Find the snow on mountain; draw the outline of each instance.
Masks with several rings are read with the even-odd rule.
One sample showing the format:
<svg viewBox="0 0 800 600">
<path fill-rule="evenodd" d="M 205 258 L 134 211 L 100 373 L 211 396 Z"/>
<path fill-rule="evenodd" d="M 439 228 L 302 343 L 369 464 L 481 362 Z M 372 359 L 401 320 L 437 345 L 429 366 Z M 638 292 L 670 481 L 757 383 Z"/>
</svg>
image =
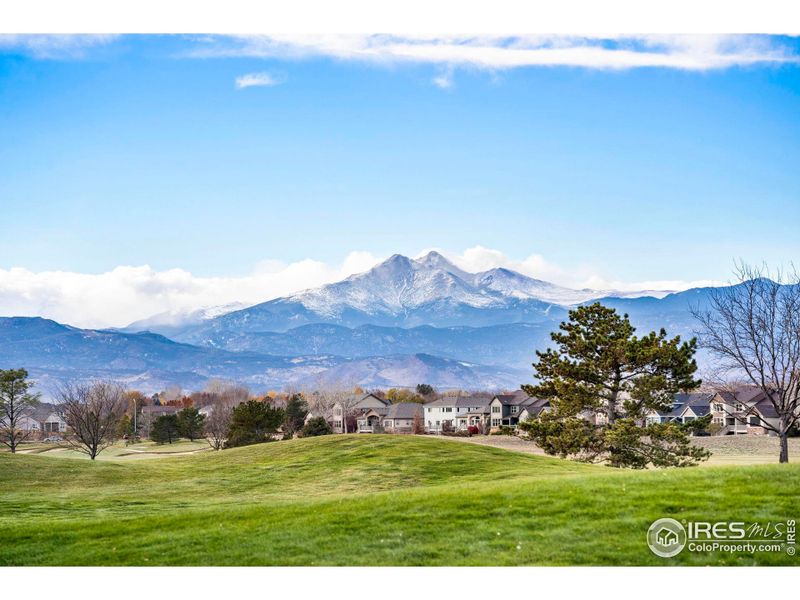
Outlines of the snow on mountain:
<svg viewBox="0 0 800 600">
<path fill-rule="evenodd" d="M 292 295 L 286 300 L 298 302 L 307 309 L 322 315 L 333 316 L 341 313 L 343 308 L 355 309 L 371 314 L 397 314 L 439 300 L 476 307 L 483 307 L 502 303 L 501 298 L 491 292 L 475 287 L 469 274 L 463 272 L 437 253 L 433 252 L 416 261 L 397 254 L 367 272 L 351 276 L 342 281 Z"/>
<path fill-rule="evenodd" d="M 444 302 L 478 308 L 500 307 L 509 304 L 509 299 L 534 300 L 565 306 L 569 306 L 604 297 L 625 297 L 652 296 L 654 292 L 622 292 L 611 290 L 572 289 L 529 277 L 506 268 L 497 268 L 473 274 L 460 269 L 438 252 L 433 251 L 420 258 L 412 259 L 397 254 L 369 271 L 349 277 L 343 281 L 292 295 L 286 299 L 300 303 L 307 309 L 322 315 L 333 316 L 340 314 L 345 307 L 352 308 L 371 314 L 395 314 L 436 302 Z M 661 297 L 670 292 L 661 292 Z"/>
<path fill-rule="evenodd" d="M 166 311 L 141 320 L 136 321 L 121 330 L 130 332 L 147 331 L 160 331 L 165 328 L 178 329 L 212 319 L 228 313 L 246 308 L 250 305 L 239 302 L 234 302 L 226 304 L 185 311 Z"/>
<path fill-rule="evenodd" d="M 221 315 L 210 319 L 194 314 L 180 319 L 163 315 L 128 326 L 127 331 L 155 331 L 186 343 L 225 347 L 242 333 L 281 332 L 308 324 L 325 323 L 354 327 L 369 325 L 392 327 L 415 327 L 425 325 L 440 327 L 466 326 L 479 327 L 513 323 L 540 323 L 563 319 L 568 307 L 591 300 L 607 297 L 636 297 L 645 293 L 623 293 L 606 290 L 575 290 L 532 278 L 506 268 L 496 268 L 477 273 L 465 272 L 436 251 L 415 259 L 396 254 L 368 271 L 351 276 L 341 281 L 272 300 L 240 310 L 221 310 Z"/>
</svg>

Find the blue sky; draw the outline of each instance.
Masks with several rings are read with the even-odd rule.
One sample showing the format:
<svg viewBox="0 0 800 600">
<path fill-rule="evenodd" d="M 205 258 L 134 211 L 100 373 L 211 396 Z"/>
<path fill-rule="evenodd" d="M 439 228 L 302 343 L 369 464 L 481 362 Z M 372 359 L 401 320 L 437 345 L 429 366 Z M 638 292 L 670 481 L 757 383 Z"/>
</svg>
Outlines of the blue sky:
<svg viewBox="0 0 800 600">
<path fill-rule="evenodd" d="M 369 253 L 365 261 L 437 247 L 465 260 L 465 251 L 476 246 L 498 252 L 513 266 L 528 261 L 529 273 L 563 283 L 727 280 L 735 257 L 781 265 L 800 256 L 800 70 L 797 38 L 758 38 L 745 46 L 769 58 L 736 64 L 643 66 L 501 65 L 453 56 L 368 58 L 327 46 L 258 45 L 220 38 L 128 37 L 57 43 L 44 47 L 19 38 L 0 41 L 0 266 L 0 298 L 12 293 L 14 266 L 34 275 L 52 271 L 99 275 L 121 266 L 148 266 L 156 273 L 178 268 L 200 278 L 245 277 L 262 268 L 272 272 L 309 259 L 330 266 L 337 275 L 351 252 Z M 664 54 L 684 58 L 729 51 L 722 44 L 667 47 Z M 268 85 L 236 86 L 237 78 L 245 77 Z M 620 50 L 619 42 L 605 42 L 594 48 Z M 493 47 L 507 53 L 506 42 Z M 632 44 L 633 53 L 648 49 Z"/>
</svg>

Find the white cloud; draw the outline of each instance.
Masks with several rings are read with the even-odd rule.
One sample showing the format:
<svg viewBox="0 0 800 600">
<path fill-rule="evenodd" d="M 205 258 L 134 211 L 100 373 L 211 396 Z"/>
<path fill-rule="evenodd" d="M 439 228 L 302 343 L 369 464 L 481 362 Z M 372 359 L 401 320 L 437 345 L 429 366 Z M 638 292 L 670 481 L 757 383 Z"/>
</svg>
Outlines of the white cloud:
<svg viewBox="0 0 800 600">
<path fill-rule="evenodd" d="M 469 272 L 477 272 L 501 267 L 510 269 L 531 277 L 574 289 L 613 290 L 622 292 L 651 291 L 679 291 L 695 287 L 726 285 L 726 282 L 715 280 L 652 280 L 633 282 L 627 282 L 608 278 L 595 272 L 592 267 L 584 265 L 571 269 L 566 269 L 547 260 L 540 254 L 533 254 L 521 260 L 511 259 L 499 250 L 474 245 L 459 254 L 440 249 L 436 249 L 462 269 Z"/>
<path fill-rule="evenodd" d="M 656 67 L 692 70 L 706 70 L 765 63 L 799 62 L 797 52 L 779 38 L 755 35 L 679 35 L 601 36 L 453 36 L 449 37 L 376 35 L 249 35 L 206 38 L 188 54 L 196 57 L 229 56 L 294 59 L 317 56 L 380 63 L 410 62 L 494 70 L 528 67 L 564 66 L 603 69 L 624 69 L 646 67 Z"/>
<path fill-rule="evenodd" d="M 61 271 L 34 272 L 23 268 L 0 269 L 0 316 L 41 316 L 80 327 L 118 327 L 162 313 L 185 313 L 206 307 L 240 303 L 250 305 L 343 279 L 350 275 L 366 271 L 382 259 L 368 252 L 350 252 L 340 265 L 309 259 L 288 263 L 268 259 L 257 264 L 250 274 L 239 277 L 199 277 L 183 269 L 155 270 L 148 266 L 119 266 L 105 273 L 91 274 Z M 662 281 L 624 282 L 607 279 L 586 267 L 568 270 L 549 262 L 542 255 L 534 254 L 520 260 L 511 259 L 499 250 L 477 246 L 464 250 L 461 254 L 438 250 L 461 268 L 472 273 L 498 267 L 506 267 L 530 276 L 568 287 L 626 291 L 653 290 L 681 290 L 702 285 L 721 285 L 716 281 Z"/>
<path fill-rule="evenodd" d="M 115 40 L 118 36 L 114 35 L 96 34 L 36 34 L 32 35 L 0 34 L 0 51 L 16 51 L 37 59 L 70 59 L 83 58 L 90 49 L 106 45 Z"/>
<path fill-rule="evenodd" d="M 452 88 L 454 83 L 453 78 L 453 70 L 454 69 L 450 68 L 438 75 L 432 79 L 432 83 L 438 88 L 446 90 Z"/>
<path fill-rule="evenodd" d="M 251 274 L 240 277 L 198 277 L 183 269 L 155 270 L 148 266 L 120 266 L 102 274 L 88 274 L 60 271 L 33 272 L 22 268 L 0 269 L 0 316 L 41 316 L 81 327 L 117 327 L 164 312 L 182 313 L 204 307 L 236 303 L 253 304 L 308 288 L 339 280 L 349 275 L 367 270 L 380 261 L 367 252 L 351 252 L 339 266 L 309 259 L 287 264 L 279 261 L 265 261 L 258 264 Z"/>
<path fill-rule="evenodd" d="M 258 72 L 243 75 L 235 79 L 235 87 L 238 89 L 243 89 L 251 87 L 270 87 L 278 85 L 284 82 L 284 78 L 274 76 L 266 72 Z"/>
</svg>

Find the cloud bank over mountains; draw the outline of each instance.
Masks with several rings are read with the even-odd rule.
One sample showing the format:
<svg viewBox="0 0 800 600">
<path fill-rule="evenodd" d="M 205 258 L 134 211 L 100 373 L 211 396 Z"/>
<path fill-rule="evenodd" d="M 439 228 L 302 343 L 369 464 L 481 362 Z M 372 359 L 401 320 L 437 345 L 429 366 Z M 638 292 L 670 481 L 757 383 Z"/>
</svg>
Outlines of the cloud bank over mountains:
<svg viewBox="0 0 800 600">
<path fill-rule="evenodd" d="M 248 274 L 236 277 L 201 277 L 179 268 L 158 271 L 149 266 L 119 266 L 104 273 L 92 274 L 63 271 L 34 271 L 17 267 L 0 269 L 0 316 L 40 316 L 81 327 L 119 327 L 161 313 L 183 314 L 207 307 L 234 304 L 250 305 L 340 280 L 373 267 L 385 258 L 363 251 L 353 251 L 339 264 L 310 259 L 289 263 L 273 260 L 262 261 Z M 660 290 L 680 291 L 693 287 L 723 284 L 719 281 L 663 281 L 625 282 L 615 281 L 584 267 L 569 270 L 550 262 L 537 253 L 518 261 L 497 250 L 476 246 L 465 250 L 460 254 L 437 249 L 460 268 L 468 272 L 478 272 L 497 267 L 505 267 L 534 278 L 577 289 L 617 290 L 621 291 Z"/>
</svg>

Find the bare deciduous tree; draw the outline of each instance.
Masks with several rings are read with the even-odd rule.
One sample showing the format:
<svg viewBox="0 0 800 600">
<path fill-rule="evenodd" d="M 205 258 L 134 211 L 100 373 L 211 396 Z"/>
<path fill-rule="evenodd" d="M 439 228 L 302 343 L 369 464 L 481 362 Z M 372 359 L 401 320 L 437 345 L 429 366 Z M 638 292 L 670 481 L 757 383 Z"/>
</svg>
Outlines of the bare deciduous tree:
<svg viewBox="0 0 800 600">
<path fill-rule="evenodd" d="M 352 414 L 355 404 L 363 397 L 354 394 L 347 388 L 339 386 L 327 386 L 310 392 L 303 393 L 309 405 L 309 413 L 314 417 L 322 417 L 329 421 L 341 421 L 341 431 L 349 434 L 348 419 Z"/>
<path fill-rule="evenodd" d="M 336 403 L 335 403 L 337 410 L 341 410 L 342 416 L 342 429 L 345 434 L 350 433 L 348 423 L 348 419 L 354 416 L 355 406 L 362 398 L 364 394 L 354 394 L 351 392 L 343 391 L 339 390 L 339 391 L 328 392 L 336 397 Z"/>
<path fill-rule="evenodd" d="M 210 446 L 215 450 L 221 450 L 227 437 L 229 429 L 231 417 L 233 410 L 233 405 L 222 398 L 220 398 L 210 405 L 211 411 L 206 418 L 205 425 L 206 438 Z"/>
<path fill-rule="evenodd" d="M 115 441 L 118 429 L 118 424 L 125 412 L 127 405 L 124 387 L 111 381 L 90 383 L 64 384 L 57 393 L 60 399 L 59 411 L 72 432 L 66 438 L 73 448 L 88 455 L 93 460 L 104 449 Z"/>
<path fill-rule="evenodd" d="M 779 420 L 777 426 L 761 419 L 761 426 L 777 434 L 780 440 L 780 463 L 788 462 L 788 433 L 800 420 L 800 276 L 795 269 L 787 274 L 780 272 L 771 274 L 767 268 L 738 264 L 735 273 L 737 282 L 734 286 L 714 289 L 711 293 L 709 310 L 693 309 L 693 314 L 700 324 L 698 335 L 701 347 L 710 351 L 719 361 L 719 368 L 730 378 L 743 379 L 760 388 L 774 408 Z"/>
<path fill-rule="evenodd" d="M 312 417 L 321 417 L 330 422 L 333 418 L 335 398 L 318 390 L 304 390 L 300 392 L 306 400 L 309 406 L 309 415 Z"/>
<path fill-rule="evenodd" d="M 212 379 L 207 383 L 203 392 L 193 396 L 197 401 L 197 406 L 208 407 L 210 411 L 205 421 L 205 427 L 206 439 L 211 447 L 216 450 L 222 449 L 227 438 L 232 412 L 234 408 L 240 404 L 249 400 L 251 396 L 248 388 L 231 382 L 218 379 Z"/>
</svg>

